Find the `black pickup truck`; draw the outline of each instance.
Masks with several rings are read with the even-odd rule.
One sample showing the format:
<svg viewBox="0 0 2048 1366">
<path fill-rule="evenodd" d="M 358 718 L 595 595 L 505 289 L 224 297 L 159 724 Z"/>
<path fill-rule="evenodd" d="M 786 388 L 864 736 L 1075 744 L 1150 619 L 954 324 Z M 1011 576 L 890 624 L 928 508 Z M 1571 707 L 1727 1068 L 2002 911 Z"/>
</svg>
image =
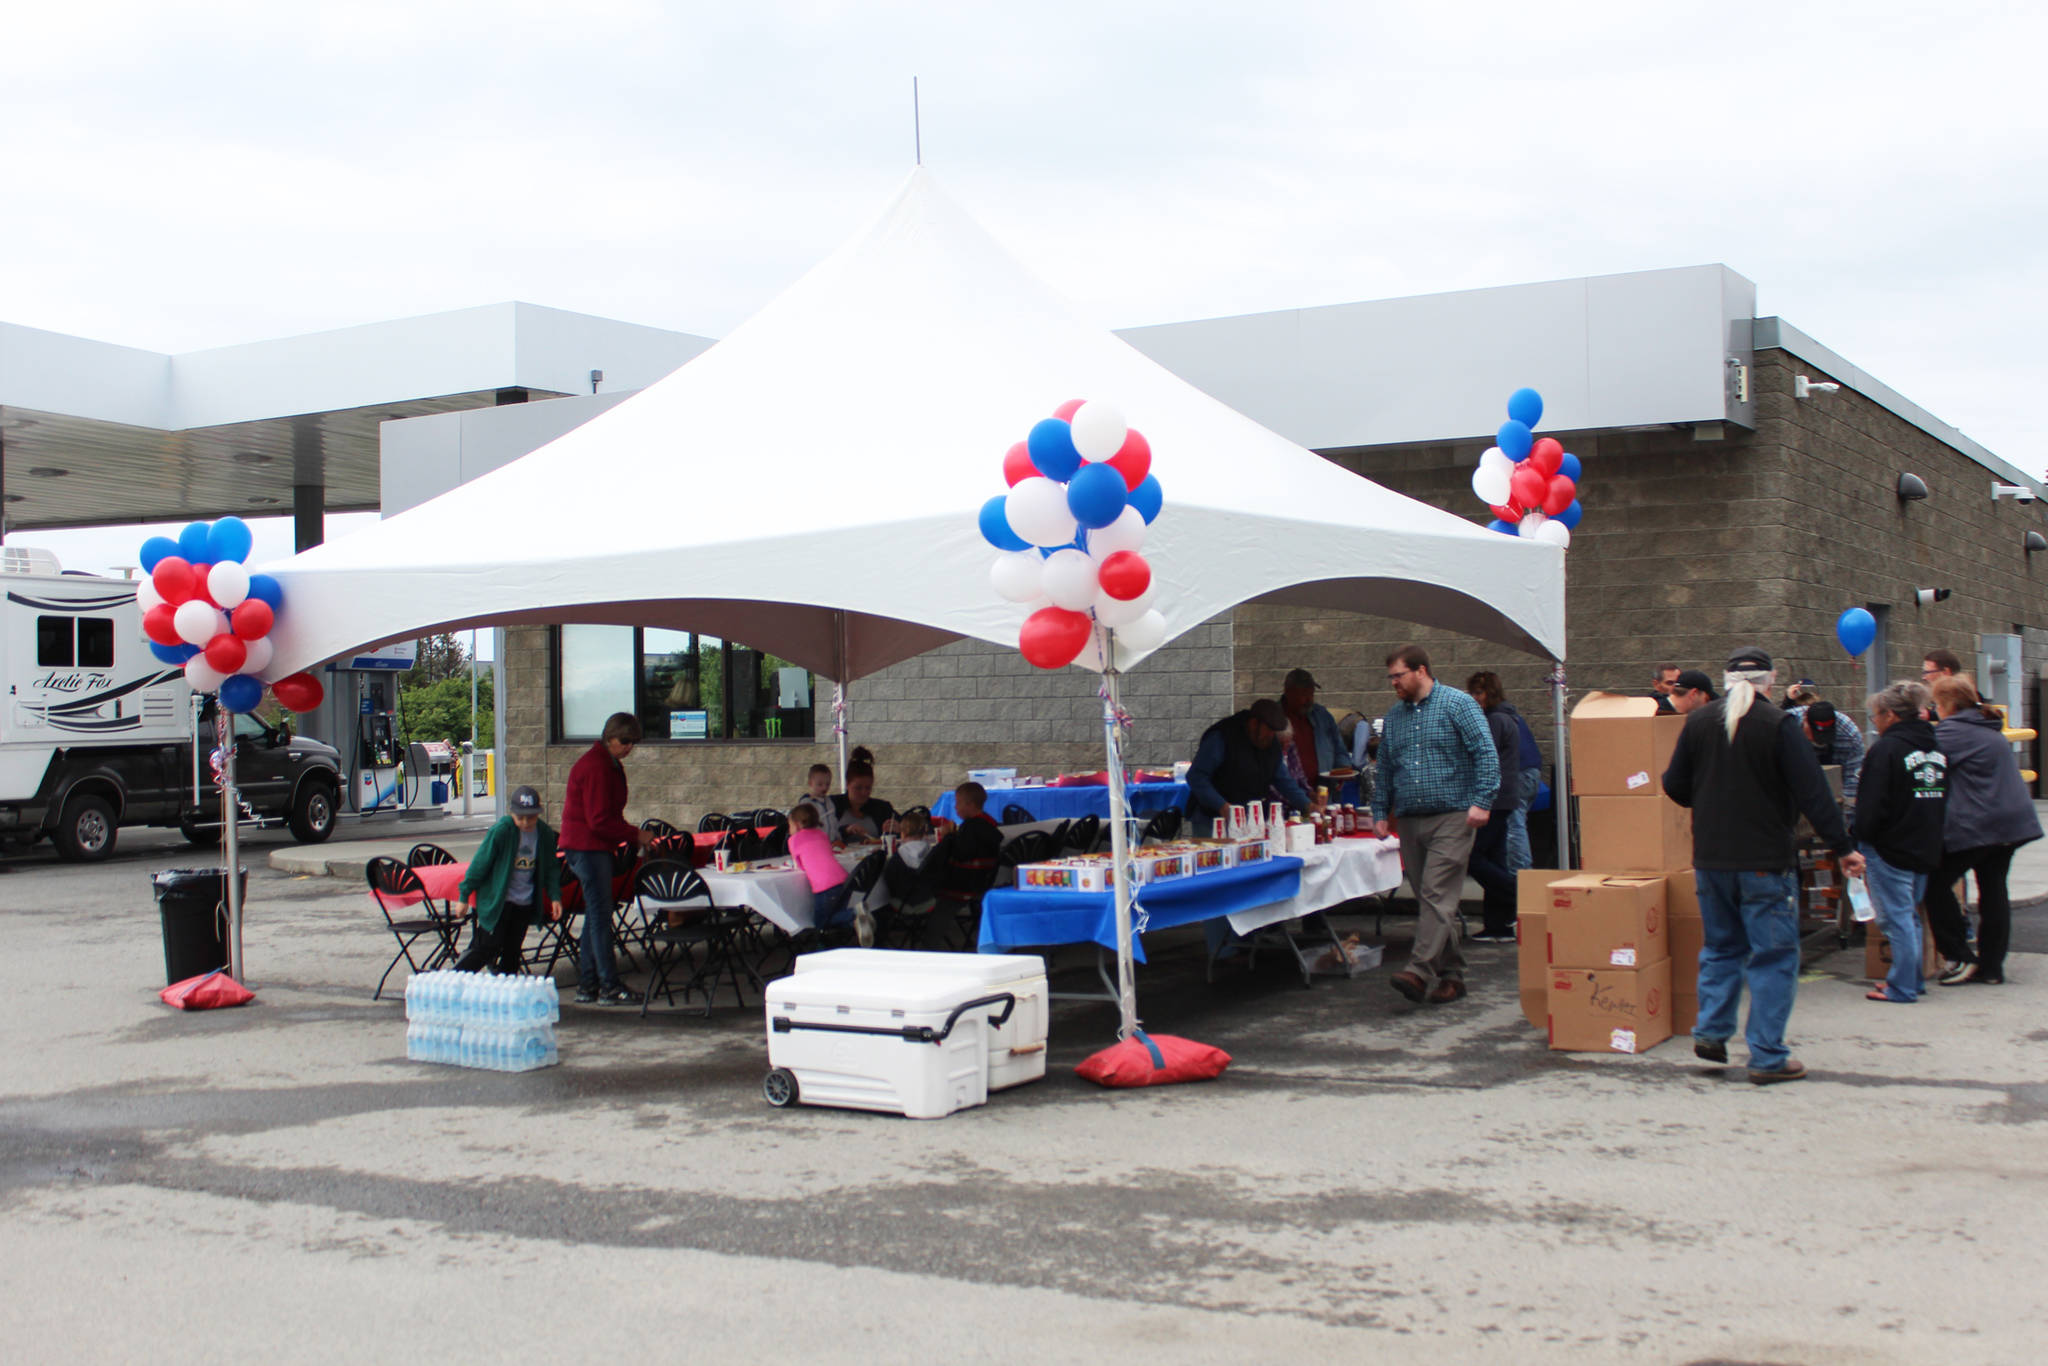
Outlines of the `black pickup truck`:
<svg viewBox="0 0 2048 1366">
<path fill-rule="evenodd" d="M 220 802 L 206 758 L 202 755 L 198 805 L 193 802 L 193 747 L 189 740 L 137 745 L 82 744 L 53 748 L 41 783 L 29 801 L 0 803 L 0 847 L 15 853 L 47 836 L 64 860 L 95 861 L 110 855 L 122 825 L 177 827 L 194 843 L 217 843 L 221 835 Z M 296 736 L 247 714 L 232 717 L 236 749 L 236 779 L 243 807 L 242 825 L 287 825 L 300 842 L 321 842 L 333 831 L 341 784 L 338 751 L 324 743 Z"/>
</svg>

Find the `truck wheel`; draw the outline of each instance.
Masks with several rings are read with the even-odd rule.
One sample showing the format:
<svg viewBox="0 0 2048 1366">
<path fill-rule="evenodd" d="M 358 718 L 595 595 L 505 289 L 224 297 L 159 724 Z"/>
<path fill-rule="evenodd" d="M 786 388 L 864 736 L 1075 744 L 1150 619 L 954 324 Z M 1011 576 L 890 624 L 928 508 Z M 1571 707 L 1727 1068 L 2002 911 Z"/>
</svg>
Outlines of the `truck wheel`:
<svg viewBox="0 0 2048 1366">
<path fill-rule="evenodd" d="M 321 781 L 308 781 L 301 786 L 295 797 L 289 818 L 289 825 L 296 839 L 302 843 L 318 843 L 328 838 L 334 826 L 336 812 L 334 791 Z"/>
<path fill-rule="evenodd" d="M 117 836 L 117 827 L 112 806 L 104 799 L 96 796 L 81 794 L 72 797 L 66 804 L 57 827 L 52 831 L 52 838 L 60 857 L 68 861 L 97 861 L 105 858 L 114 850 Z"/>
<path fill-rule="evenodd" d="M 217 824 L 201 826 L 182 821 L 179 828 L 182 835 L 191 844 L 202 847 L 218 847 L 222 844 L 223 827 Z"/>
</svg>

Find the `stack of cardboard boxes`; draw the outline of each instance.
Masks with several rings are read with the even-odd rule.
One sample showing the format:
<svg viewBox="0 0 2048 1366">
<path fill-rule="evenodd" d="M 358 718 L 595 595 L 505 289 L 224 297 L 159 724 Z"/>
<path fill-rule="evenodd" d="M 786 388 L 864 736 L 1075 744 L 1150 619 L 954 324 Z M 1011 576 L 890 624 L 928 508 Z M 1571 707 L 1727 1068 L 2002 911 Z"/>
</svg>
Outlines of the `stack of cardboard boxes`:
<svg viewBox="0 0 2048 1366">
<path fill-rule="evenodd" d="M 1558 1050 L 1637 1052 L 1691 1029 L 1697 1013 L 1697 966 L 1702 933 L 1691 871 L 1690 813 L 1664 796 L 1660 782 L 1685 718 L 1658 714 L 1653 699 L 1594 693 L 1574 710 L 1571 726 L 1572 768 L 1584 872 L 1530 870 L 1519 875 L 1519 977 L 1525 1016 L 1548 1032 L 1550 1047 Z"/>
</svg>

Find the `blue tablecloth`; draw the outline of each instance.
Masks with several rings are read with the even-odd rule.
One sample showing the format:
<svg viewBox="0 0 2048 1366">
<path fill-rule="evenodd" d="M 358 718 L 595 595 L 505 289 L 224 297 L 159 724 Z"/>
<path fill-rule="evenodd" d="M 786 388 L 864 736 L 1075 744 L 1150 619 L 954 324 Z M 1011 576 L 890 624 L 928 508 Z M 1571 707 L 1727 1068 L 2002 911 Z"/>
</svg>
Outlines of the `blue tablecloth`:
<svg viewBox="0 0 2048 1366">
<path fill-rule="evenodd" d="M 1001 823 L 1007 807 L 1014 804 L 1030 812 L 1030 821 L 1070 819 L 1092 814 L 1107 820 L 1109 813 L 1109 788 L 1105 785 L 1056 788 L 1049 787 L 987 788 L 986 813 Z M 1167 808 L 1185 808 L 1188 791 L 1186 783 L 1156 782 L 1128 784 L 1125 793 L 1133 815 L 1148 815 Z M 930 806 L 934 817 L 953 818 L 956 807 L 950 790 Z"/>
<path fill-rule="evenodd" d="M 1112 894 L 1010 889 L 991 890 L 983 898 L 979 951 L 1003 952 L 1010 948 L 1092 942 L 1114 949 L 1116 940 L 1114 900 Z M 1296 896 L 1300 888 L 1301 859 L 1278 856 L 1260 864 L 1203 874 L 1140 887 L 1133 921 L 1141 910 L 1145 928 L 1156 930 L 1213 919 Z M 1134 957 L 1143 961 L 1142 945 L 1134 943 Z"/>
</svg>

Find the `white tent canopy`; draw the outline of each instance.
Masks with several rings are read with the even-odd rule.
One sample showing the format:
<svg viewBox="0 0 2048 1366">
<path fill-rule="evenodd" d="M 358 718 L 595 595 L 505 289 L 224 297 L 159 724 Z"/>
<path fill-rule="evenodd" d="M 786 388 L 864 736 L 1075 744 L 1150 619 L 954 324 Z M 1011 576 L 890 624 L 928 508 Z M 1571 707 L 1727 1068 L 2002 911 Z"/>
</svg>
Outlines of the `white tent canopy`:
<svg viewBox="0 0 2048 1366">
<path fill-rule="evenodd" d="M 369 644 L 482 625 L 597 621 L 725 635 L 846 682 L 964 635 L 1014 645 L 1025 612 L 996 595 L 986 574 L 994 553 L 977 531 L 978 507 L 1003 489 L 1002 453 L 1064 399 L 1109 401 L 1149 438 L 1166 506 L 1145 545 L 1171 638 L 1246 600 L 1374 612 L 1561 659 L 1564 648 L 1563 550 L 1498 534 L 1385 489 L 1277 436 L 1184 382 L 1107 331 L 1086 322 L 1010 257 L 918 170 L 883 217 L 719 344 L 646 390 L 520 460 L 373 527 L 267 567 L 286 587 L 272 677 Z"/>
</svg>

